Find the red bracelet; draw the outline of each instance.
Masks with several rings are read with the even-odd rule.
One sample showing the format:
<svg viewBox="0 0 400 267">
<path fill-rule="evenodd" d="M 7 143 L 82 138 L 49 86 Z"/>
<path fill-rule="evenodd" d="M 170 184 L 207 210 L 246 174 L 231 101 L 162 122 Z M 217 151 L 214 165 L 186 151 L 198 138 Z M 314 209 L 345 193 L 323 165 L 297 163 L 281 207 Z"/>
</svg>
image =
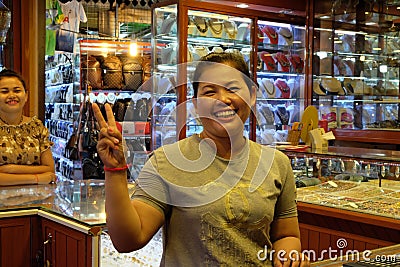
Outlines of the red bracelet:
<svg viewBox="0 0 400 267">
<path fill-rule="evenodd" d="M 126 164 L 126 165 L 122 167 L 118 167 L 112 168 L 104 167 L 104 171 L 107 171 L 114 172 L 127 170 L 129 168 L 129 164 Z"/>
</svg>

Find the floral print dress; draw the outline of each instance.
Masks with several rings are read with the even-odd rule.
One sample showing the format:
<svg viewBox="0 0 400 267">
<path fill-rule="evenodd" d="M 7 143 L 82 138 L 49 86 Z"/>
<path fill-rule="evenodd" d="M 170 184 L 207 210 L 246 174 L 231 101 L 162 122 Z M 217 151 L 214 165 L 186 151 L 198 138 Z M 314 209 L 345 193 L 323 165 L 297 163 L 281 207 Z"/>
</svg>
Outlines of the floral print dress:
<svg viewBox="0 0 400 267">
<path fill-rule="evenodd" d="M 49 139 L 49 134 L 48 130 L 38 118 L 32 117 L 30 121 L 22 123 L 18 125 L 0 125 L 0 165 L 9 164 L 32 165 L 39 165 L 41 162 L 41 153 L 50 148 L 54 144 Z"/>
</svg>

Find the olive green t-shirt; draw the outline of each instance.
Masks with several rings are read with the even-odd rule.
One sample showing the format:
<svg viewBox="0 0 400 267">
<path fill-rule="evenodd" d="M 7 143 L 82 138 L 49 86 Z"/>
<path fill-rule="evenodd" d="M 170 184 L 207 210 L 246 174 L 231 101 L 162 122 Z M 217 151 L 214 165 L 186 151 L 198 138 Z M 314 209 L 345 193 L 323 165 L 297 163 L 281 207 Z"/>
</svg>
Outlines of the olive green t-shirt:
<svg viewBox="0 0 400 267">
<path fill-rule="evenodd" d="M 147 203 L 160 210 L 165 215 L 164 238 L 164 248 L 161 266 L 272 266 L 266 251 L 271 249 L 270 224 L 275 218 L 285 218 L 297 216 L 295 197 L 295 184 L 290 163 L 287 157 L 281 152 L 248 140 L 244 149 L 230 161 L 214 155 L 214 148 L 195 135 L 173 144 L 164 146 L 154 151 L 142 170 L 137 180 L 138 186 L 133 198 Z"/>
</svg>

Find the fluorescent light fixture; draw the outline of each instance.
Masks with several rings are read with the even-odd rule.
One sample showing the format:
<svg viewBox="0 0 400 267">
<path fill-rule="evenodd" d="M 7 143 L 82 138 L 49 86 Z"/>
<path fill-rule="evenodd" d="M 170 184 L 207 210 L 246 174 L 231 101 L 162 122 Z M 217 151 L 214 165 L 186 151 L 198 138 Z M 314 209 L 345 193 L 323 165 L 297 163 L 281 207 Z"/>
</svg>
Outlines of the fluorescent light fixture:
<svg viewBox="0 0 400 267">
<path fill-rule="evenodd" d="M 339 34 L 354 35 L 358 34 L 361 35 L 367 35 L 367 33 L 359 31 L 357 32 L 352 31 L 340 30 L 335 30 L 335 33 Z"/>
<path fill-rule="evenodd" d="M 378 47 L 374 47 L 373 50 L 379 51 L 382 50 L 382 49 Z"/>
<path fill-rule="evenodd" d="M 129 45 L 129 55 L 132 56 L 137 56 L 138 52 L 138 47 L 136 42 L 131 42 Z"/>
<path fill-rule="evenodd" d="M 325 58 L 329 55 L 328 54 L 327 52 L 319 51 L 320 52 L 316 52 L 317 56 L 321 59 Z"/>
<path fill-rule="evenodd" d="M 323 15 L 325 16 L 321 16 L 320 19 L 328 19 L 331 17 L 328 15 Z"/>
<path fill-rule="evenodd" d="M 332 32 L 333 30 L 332 29 L 322 28 L 315 28 L 315 30 L 324 31 Z"/>
<path fill-rule="evenodd" d="M 248 8 L 249 6 L 249 5 L 242 3 L 237 5 L 236 6 L 236 7 L 241 8 Z"/>
<path fill-rule="evenodd" d="M 291 24 L 281 23 L 276 22 L 264 21 L 258 21 L 258 24 L 261 25 L 266 25 L 280 27 L 285 27 L 290 28 L 291 26 Z"/>
<path fill-rule="evenodd" d="M 379 69 L 381 73 L 386 73 L 388 69 L 387 66 L 388 65 L 381 65 L 380 64 Z"/>
</svg>

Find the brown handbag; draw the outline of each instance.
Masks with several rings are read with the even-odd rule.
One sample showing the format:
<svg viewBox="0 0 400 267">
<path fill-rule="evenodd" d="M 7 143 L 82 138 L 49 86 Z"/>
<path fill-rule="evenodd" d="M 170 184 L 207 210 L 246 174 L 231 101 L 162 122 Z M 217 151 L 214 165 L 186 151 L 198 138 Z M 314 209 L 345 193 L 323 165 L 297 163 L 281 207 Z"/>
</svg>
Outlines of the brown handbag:
<svg viewBox="0 0 400 267">
<path fill-rule="evenodd" d="M 135 91 L 141 86 L 142 82 L 143 73 L 142 62 L 143 61 L 141 57 L 131 57 L 123 59 L 123 63 L 122 70 L 123 68 L 124 88 L 126 90 L 130 90 Z"/>
<path fill-rule="evenodd" d="M 81 66 L 82 82 L 83 82 L 82 86 L 83 88 L 87 87 L 84 85 L 89 85 L 94 89 L 101 89 L 102 87 L 102 71 L 100 66 L 100 62 L 93 56 L 82 56 L 81 59 Z"/>
<path fill-rule="evenodd" d="M 119 57 L 110 55 L 105 58 L 101 66 L 103 71 L 103 88 L 106 89 L 122 89 L 123 85 L 122 64 L 122 63 Z"/>
</svg>

